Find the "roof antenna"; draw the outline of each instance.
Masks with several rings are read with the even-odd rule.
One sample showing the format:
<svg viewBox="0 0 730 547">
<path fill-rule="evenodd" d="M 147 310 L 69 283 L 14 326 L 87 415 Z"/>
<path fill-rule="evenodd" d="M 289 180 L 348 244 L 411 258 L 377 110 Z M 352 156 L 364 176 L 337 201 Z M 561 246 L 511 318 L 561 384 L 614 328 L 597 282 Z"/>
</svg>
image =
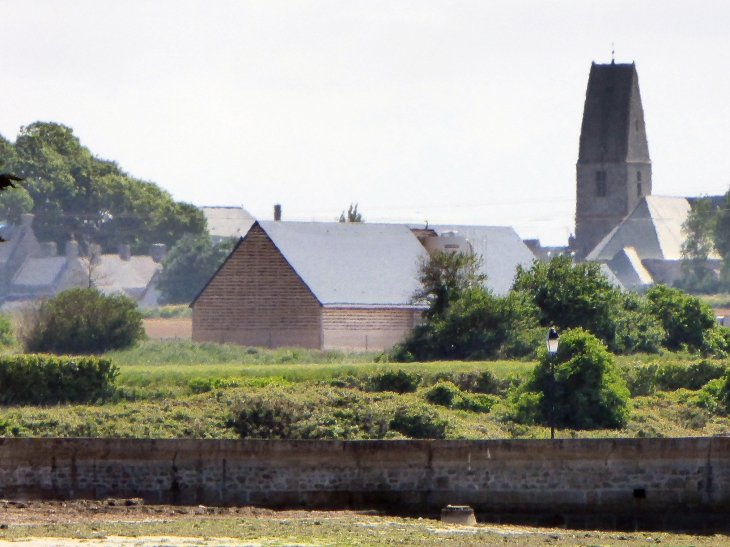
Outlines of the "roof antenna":
<svg viewBox="0 0 730 547">
<path fill-rule="evenodd" d="M 614 44 L 612 41 L 612 59 L 611 63 L 614 64 L 615 64 L 615 57 Z"/>
</svg>

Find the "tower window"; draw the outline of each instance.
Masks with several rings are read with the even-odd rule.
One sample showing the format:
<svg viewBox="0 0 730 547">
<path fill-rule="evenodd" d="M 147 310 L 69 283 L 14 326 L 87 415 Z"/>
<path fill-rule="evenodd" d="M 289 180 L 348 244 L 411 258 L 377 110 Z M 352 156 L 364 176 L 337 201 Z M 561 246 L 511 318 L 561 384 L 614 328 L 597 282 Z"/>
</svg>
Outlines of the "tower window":
<svg viewBox="0 0 730 547">
<path fill-rule="evenodd" d="M 607 195 L 606 176 L 606 171 L 596 171 L 596 197 L 604 197 Z"/>
<path fill-rule="evenodd" d="M 642 175 L 640 171 L 637 171 L 636 177 L 637 175 L 637 181 L 641 181 L 642 179 Z"/>
<path fill-rule="evenodd" d="M 639 181 L 639 183 L 637 183 L 637 197 L 642 197 L 642 185 Z"/>
</svg>

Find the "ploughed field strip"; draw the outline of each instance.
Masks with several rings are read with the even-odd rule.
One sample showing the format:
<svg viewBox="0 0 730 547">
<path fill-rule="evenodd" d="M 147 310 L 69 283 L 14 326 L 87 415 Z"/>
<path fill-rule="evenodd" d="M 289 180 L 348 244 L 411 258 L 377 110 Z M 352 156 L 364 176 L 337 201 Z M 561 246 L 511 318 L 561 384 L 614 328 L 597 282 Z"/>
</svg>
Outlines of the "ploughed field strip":
<svg viewBox="0 0 730 547">
<path fill-rule="evenodd" d="M 161 505 L 148 506 L 135 499 L 112 499 L 101 501 L 80 500 L 65 502 L 25 502 L 3 501 L 0 507 L 0 547 L 23 545 L 30 547 L 79 547 L 83 546 L 146 547 L 160 546 L 179 547 L 196 546 L 205 547 L 278 546 L 293 545 L 322 546 L 437 545 L 441 546 L 502 545 L 533 547 L 548 545 L 598 547 L 620 546 L 631 547 L 658 544 L 666 546 L 730 546 L 730 538 L 722 535 L 697 535 L 642 532 L 608 532 L 483 524 L 472 526 L 449 525 L 430 518 L 397 518 L 364 512 L 332 511 L 273 511 L 249 507 L 227 508 L 192 507 Z"/>
</svg>

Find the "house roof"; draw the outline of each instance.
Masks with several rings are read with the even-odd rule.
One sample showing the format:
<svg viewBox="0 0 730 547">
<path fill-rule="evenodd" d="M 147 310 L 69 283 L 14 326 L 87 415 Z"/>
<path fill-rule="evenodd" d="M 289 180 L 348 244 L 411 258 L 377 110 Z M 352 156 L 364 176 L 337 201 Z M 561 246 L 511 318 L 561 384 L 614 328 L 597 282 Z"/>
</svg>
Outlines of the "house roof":
<svg viewBox="0 0 730 547">
<path fill-rule="evenodd" d="M 690 208 L 688 200 L 681 197 L 647 196 L 641 200 L 630 214 L 599 243 L 587 256 L 586 260 L 610 260 L 625 247 L 633 247 L 639 259 L 681 260 L 681 246 L 685 238 L 682 232 L 682 225 L 686 221 Z"/>
<path fill-rule="evenodd" d="M 502 295 L 507 293 L 513 284 L 517 266 L 521 265 L 527 267 L 531 266 L 535 256 L 524 243 L 512 227 L 477 226 L 463 225 L 429 225 L 439 236 L 446 232 L 456 232 L 467 239 L 471 246 L 474 253 L 482 256 L 481 273 L 487 275 L 487 287 L 492 290 L 495 294 Z"/>
<path fill-rule="evenodd" d="M 615 255 L 608 265 L 618 279 L 625 288 L 631 289 L 653 284 L 653 279 L 650 273 L 644 266 L 636 251 L 633 247 L 625 247 Z"/>
<path fill-rule="evenodd" d="M 363 223 L 258 221 L 258 223 L 281 253 L 323 306 L 417 307 L 412 302 L 414 294 L 420 287 L 418 277 L 420 264 L 429 256 L 407 225 Z"/>
<path fill-rule="evenodd" d="M 94 283 L 101 291 L 108 294 L 123 292 L 137 299 L 139 293 L 146 290 L 155 274 L 161 269 L 161 265 L 153 260 L 150 256 L 131 256 L 128 261 L 123 259 L 117 254 L 106 254 L 101 256 L 100 262 L 93 274 L 95 278 Z M 88 257 L 79 257 L 84 268 L 88 267 Z"/>
<path fill-rule="evenodd" d="M 49 287 L 57 281 L 65 269 L 67 262 L 66 258 L 62 256 L 55 257 L 33 258 L 27 259 L 13 277 L 12 282 L 12 287 L 39 289 L 45 287 Z"/>
<path fill-rule="evenodd" d="M 251 215 L 242 207 L 201 207 L 202 212 L 206 218 L 209 232 L 212 237 L 219 238 L 241 237 L 246 234 L 255 221 L 255 218 Z"/>
</svg>

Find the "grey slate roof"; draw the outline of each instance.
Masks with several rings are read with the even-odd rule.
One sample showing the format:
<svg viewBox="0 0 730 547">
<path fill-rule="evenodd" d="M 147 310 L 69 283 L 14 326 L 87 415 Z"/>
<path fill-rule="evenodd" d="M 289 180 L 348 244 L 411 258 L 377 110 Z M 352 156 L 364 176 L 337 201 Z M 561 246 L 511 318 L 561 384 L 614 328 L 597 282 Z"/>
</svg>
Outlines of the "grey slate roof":
<svg viewBox="0 0 730 547">
<path fill-rule="evenodd" d="M 418 272 L 422 260 L 427 260 L 428 256 L 424 248 L 406 225 L 363 223 L 258 221 L 261 227 L 323 306 L 400 307 L 425 307 L 412 303 L 413 295 L 419 287 Z"/>
<path fill-rule="evenodd" d="M 686 198 L 657 196 L 646 196 L 639 203 L 634 210 L 587 255 L 586 260 L 610 260 L 625 247 L 633 247 L 640 259 L 681 260 L 681 246 L 684 238 L 682 227 L 691 209 Z"/>
<path fill-rule="evenodd" d="M 474 253 L 482 256 L 482 264 L 481 273 L 488 275 L 486 286 L 498 295 L 502 295 L 508 292 L 514 280 L 517 266 L 530 267 L 535 257 L 512 227 L 477 226 L 463 225 L 428 225 L 439 235 L 452 230 L 468 240 Z"/>
<path fill-rule="evenodd" d="M 638 76 L 634 64 L 598 64 L 592 63 L 586 94 L 579 147 L 579 163 L 621 162 L 629 158 L 634 161 L 650 161 L 638 84 Z"/>
<path fill-rule="evenodd" d="M 67 264 L 66 258 L 61 256 L 56 257 L 34 258 L 28 258 L 22 266 L 13 277 L 12 284 L 15 287 L 30 288 L 43 288 L 52 286 L 58 280 L 65 269 Z"/>
<path fill-rule="evenodd" d="M 209 232 L 212 238 L 217 239 L 223 239 L 233 237 L 239 238 L 246 234 L 255 221 L 255 218 L 242 207 L 225 207 L 200 207 L 206 218 Z"/>
</svg>

